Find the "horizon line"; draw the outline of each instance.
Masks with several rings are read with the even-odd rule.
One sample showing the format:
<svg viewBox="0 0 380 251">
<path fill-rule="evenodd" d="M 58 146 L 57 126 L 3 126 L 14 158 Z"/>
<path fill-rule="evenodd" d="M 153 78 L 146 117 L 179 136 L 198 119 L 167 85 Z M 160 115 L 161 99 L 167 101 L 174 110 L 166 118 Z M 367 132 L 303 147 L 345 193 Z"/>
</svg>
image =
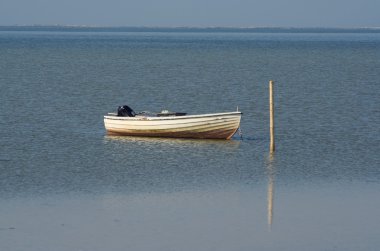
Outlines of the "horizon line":
<svg viewBox="0 0 380 251">
<path fill-rule="evenodd" d="M 211 26 L 213 25 L 207 26 L 186 26 L 182 25 L 174 26 L 165 26 L 143 25 L 98 25 L 76 24 L 9 24 L 11 25 L 4 24 L 0 24 L 0 27 L 51 27 L 84 28 L 156 28 L 175 29 L 179 28 L 200 29 L 263 29 L 261 28 L 268 29 L 343 29 L 341 30 L 348 29 L 380 29 L 380 26 L 354 26 L 350 27 L 340 26 Z"/>
<path fill-rule="evenodd" d="M 63 31 L 82 31 L 84 32 L 89 31 L 108 32 L 106 31 L 123 32 L 178 32 L 208 32 L 206 31 L 215 32 L 279 32 L 314 33 L 330 33 L 332 32 L 345 33 L 367 32 L 380 33 L 380 26 L 376 27 L 309 27 L 279 26 L 201 26 L 110 26 L 88 25 L 67 25 L 55 24 L 43 25 L 39 24 L 27 25 L 23 24 L 7 25 L 0 25 L 0 31 L 24 31 L 28 28 L 28 31 Z"/>
</svg>

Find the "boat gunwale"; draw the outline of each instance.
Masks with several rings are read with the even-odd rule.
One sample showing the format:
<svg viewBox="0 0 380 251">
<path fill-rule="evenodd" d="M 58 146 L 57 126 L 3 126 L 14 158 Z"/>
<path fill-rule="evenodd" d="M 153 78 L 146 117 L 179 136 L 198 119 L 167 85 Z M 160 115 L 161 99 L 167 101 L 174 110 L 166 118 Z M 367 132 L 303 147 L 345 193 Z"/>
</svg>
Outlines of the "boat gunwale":
<svg viewBox="0 0 380 251">
<path fill-rule="evenodd" d="M 128 120 L 139 121 L 166 120 L 176 120 L 185 119 L 200 118 L 213 117 L 217 117 L 233 115 L 242 115 L 242 112 L 238 111 L 233 111 L 235 112 L 225 112 L 221 113 L 203 114 L 193 115 L 173 116 L 163 117 L 145 116 L 127 117 L 123 117 L 112 114 L 106 115 L 104 115 L 104 119 L 115 120 Z"/>
</svg>

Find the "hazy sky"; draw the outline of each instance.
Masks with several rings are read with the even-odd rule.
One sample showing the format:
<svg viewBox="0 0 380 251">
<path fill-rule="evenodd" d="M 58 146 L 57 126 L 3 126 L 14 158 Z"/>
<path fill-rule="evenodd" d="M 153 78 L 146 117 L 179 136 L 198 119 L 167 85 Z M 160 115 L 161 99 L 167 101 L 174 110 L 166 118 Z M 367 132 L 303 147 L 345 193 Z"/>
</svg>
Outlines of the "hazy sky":
<svg viewBox="0 0 380 251">
<path fill-rule="evenodd" d="M 199 27 L 214 26 L 252 27 L 256 26 L 307 27 L 380 27 L 380 0 L 233 0 L 105 0 L 0 0 L 0 25 L 32 25 L 36 24 L 49 25 L 57 24 L 64 25 L 126 26 L 195 26 Z"/>
</svg>

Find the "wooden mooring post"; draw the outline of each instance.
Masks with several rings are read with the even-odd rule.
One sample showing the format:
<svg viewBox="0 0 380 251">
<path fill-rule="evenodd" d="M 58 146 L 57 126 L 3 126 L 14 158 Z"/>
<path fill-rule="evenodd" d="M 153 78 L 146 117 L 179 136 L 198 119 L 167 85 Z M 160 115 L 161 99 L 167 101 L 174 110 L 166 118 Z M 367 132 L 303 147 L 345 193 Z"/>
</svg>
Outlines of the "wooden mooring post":
<svg viewBox="0 0 380 251">
<path fill-rule="evenodd" d="M 274 87 L 274 82 L 275 81 L 271 80 L 269 82 L 269 106 L 270 112 L 270 153 L 273 153 L 275 150 L 275 146 L 274 125 L 274 101 L 273 94 L 274 90 L 273 85 Z"/>
</svg>

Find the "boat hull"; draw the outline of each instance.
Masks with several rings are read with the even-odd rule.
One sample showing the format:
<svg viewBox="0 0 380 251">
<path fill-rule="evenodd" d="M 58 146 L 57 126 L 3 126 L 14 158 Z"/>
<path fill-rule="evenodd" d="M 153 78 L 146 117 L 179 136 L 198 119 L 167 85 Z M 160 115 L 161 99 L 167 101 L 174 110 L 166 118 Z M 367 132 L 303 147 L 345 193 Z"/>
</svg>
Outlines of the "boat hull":
<svg viewBox="0 0 380 251">
<path fill-rule="evenodd" d="M 186 138 L 211 139 L 230 139 L 236 132 L 239 127 L 241 118 L 241 112 L 231 112 L 227 113 L 221 113 L 197 115 L 178 116 L 168 117 L 145 117 L 141 116 L 131 117 L 120 117 L 113 115 L 108 115 L 104 116 L 104 122 L 107 134 L 112 135 L 138 136 L 157 137 Z"/>
</svg>

